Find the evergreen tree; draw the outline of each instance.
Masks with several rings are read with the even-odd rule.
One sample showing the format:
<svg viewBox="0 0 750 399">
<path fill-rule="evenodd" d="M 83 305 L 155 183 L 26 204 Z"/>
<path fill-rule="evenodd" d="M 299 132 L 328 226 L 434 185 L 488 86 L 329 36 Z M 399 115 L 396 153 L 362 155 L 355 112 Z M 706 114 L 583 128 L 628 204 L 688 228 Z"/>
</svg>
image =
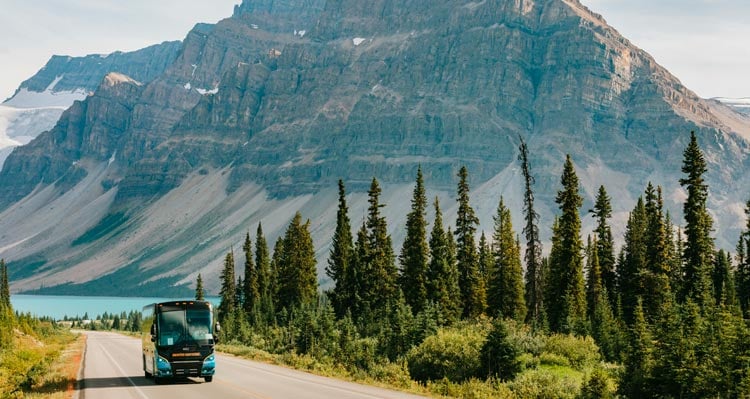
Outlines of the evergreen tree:
<svg viewBox="0 0 750 399">
<path fill-rule="evenodd" d="M 633 315 L 634 319 L 631 329 L 630 340 L 630 344 L 627 355 L 625 359 L 625 370 L 622 383 L 620 388 L 625 397 L 631 398 L 642 397 L 653 397 L 650 393 L 649 378 L 653 365 L 653 352 L 652 339 L 650 334 L 648 328 L 640 301 L 638 301 L 634 309 Z"/>
<path fill-rule="evenodd" d="M 490 281 L 495 272 L 495 263 L 492 249 L 491 248 L 485 235 L 484 231 L 482 231 L 478 245 L 479 245 L 479 250 L 478 254 L 479 258 L 479 271 L 487 291 L 488 303 L 489 306 L 489 287 Z"/>
<path fill-rule="evenodd" d="M 9 279 L 7 266 L 4 259 L 0 259 L 0 310 L 5 309 L 11 309 L 10 293 L 9 284 Z"/>
<path fill-rule="evenodd" d="M 304 305 L 309 305 L 317 302 L 317 282 L 315 252 L 312 238 L 309 232 L 309 220 L 303 224 L 301 214 L 297 212 L 287 229 L 284 236 L 283 251 L 280 260 L 278 281 L 279 285 L 278 306 L 282 308 L 291 309 Z"/>
<path fill-rule="evenodd" d="M 257 272 L 258 291 L 261 298 L 270 296 L 271 277 L 270 264 L 270 259 L 267 242 L 263 232 L 261 223 L 259 222 L 256 232 L 255 251 L 255 264 Z"/>
<path fill-rule="evenodd" d="M 423 310 L 427 303 L 426 275 L 429 259 L 429 248 L 426 237 L 427 225 L 425 218 L 427 202 L 421 167 L 419 167 L 411 204 L 411 210 L 407 216 L 406 225 L 406 234 L 400 256 L 401 269 L 400 284 L 406 302 L 415 314 Z"/>
<path fill-rule="evenodd" d="M 367 277 L 371 274 L 368 268 L 370 267 L 369 260 L 371 257 L 371 249 L 369 243 L 366 223 L 363 219 L 363 223 L 357 233 L 357 239 L 354 245 L 354 252 L 351 264 L 345 279 L 350 282 L 350 297 L 351 295 L 350 308 L 352 317 L 362 331 L 367 325 L 369 320 L 372 316 L 370 311 L 372 307 L 370 296 L 364 293 L 373 290 L 372 286 L 377 283 Z"/>
<path fill-rule="evenodd" d="M 612 215 L 611 201 L 604 186 L 600 186 L 594 207 L 590 212 L 595 216 L 597 223 L 595 230 L 597 247 L 596 248 L 597 256 L 601 271 L 602 286 L 606 289 L 610 300 L 610 306 L 614 306 L 618 292 L 617 291 L 617 274 L 615 268 L 616 263 L 614 251 L 614 242 L 611 230 L 608 221 Z"/>
<path fill-rule="evenodd" d="M 233 253 L 233 249 L 225 255 L 224 265 L 220 277 L 222 283 L 220 293 L 221 300 L 218 309 L 219 319 L 223 322 L 230 314 L 234 312 L 236 305 L 236 292 L 235 267 Z"/>
<path fill-rule="evenodd" d="M 592 239 L 590 235 L 588 238 L 588 244 L 586 248 L 587 258 L 587 282 L 586 286 L 587 308 L 587 315 L 589 320 L 593 320 L 595 317 L 596 310 L 599 305 L 599 301 L 603 298 L 605 288 L 603 286 L 602 272 L 600 266 L 598 254 L 598 245 L 596 238 Z"/>
<path fill-rule="evenodd" d="M 583 263 L 582 254 L 583 246 L 581 238 L 581 222 L 579 212 L 583 200 L 579 193 L 579 181 L 575 172 L 572 160 L 568 154 L 561 179 L 562 190 L 558 192 L 556 199 L 562 213 L 559 220 L 558 228 L 554 233 L 557 237 L 557 241 L 553 236 L 553 242 L 558 241 L 557 252 L 554 257 L 550 256 L 550 285 L 552 297 L 557 299 L 554 305 L 548 302 L 548 316 L 551 330 L 559 332 L 565 332 L 580 331 L 585 323 L 586 303 L 583 275 Z"/>
<path fill-rule="evenodd" d="M 469 189 L 467 168 L 463 166 L 459 171 L 458 200 L 459 205 L 455 232 L 457 244 L 457 264 L 459 272 L 459 285 L 461 292 L 463 311 L 463 318 L 475 318 L 484 313 L 486 306 L 486 290 L 479 269 L 479 259 L 475 242 L 476 225 L 480 223 L 469 203 Z"/>
<path fill-rule="evenodd" d="M 270 280 L 269 289 L 272 299 L 273 304 L 279 304 L 280 278 L 280 271 L 282 263 L 282 259 L 284 252 L 284 236 L 279 236 L 275 243 L 270 265 Z"/>
<path fill-rule="evenodd" d="M 735 276 L 737 298 L 745 318 L 750 318 L 750 200 L 748 200 L 745 210 L 747 227 L 740 235 L 737 247 L 737 270 Z"/>
<path fill-rule="evenodd" d="M 646 271 L 646 243 L 647 217 L 645 203 L 640 196 L 634 209 L 630 214 L 626 227 L 624 246 L 622 252 L 622 261 L 618 267 L 618 273 L 620 296 L 620 304 L 622 308 L 623 320 L 629 325 L 633 324 L 635 307 L 645 291 L 643 277 Z"/>
<path fill-rule="evenodd" d="M 435 217 L 429 243 L 430 249 L 430 262 L 428 266 L 426 286 L 428 302 L 436 304 L 447 323 L 451 324 L 459 319 L 461 314 L 460 301 L 460 292 L 458 286 L 458 276 L 452 242 L 452 234 L 444 230 L 438 198 L 434 201 Z"/>
<path fill-rule="evenodd" d="M 723 305 L 728 306 L 732 306 L 736 304 L 736 297 L 734 283 L 734 277 L 732 271 L 732 264 L 730 255 L 722 249 L 717 252 L 715 258 L 715 264 L 713 269 L 712 278 L 713 286 L 714 290 L 713 297 L 715 305 L 719 306 Z"/>
<path fill-rule="evenodd" d="M 254 261 L 251 238 L 248 231 L 243 246 L 243 250 L 245 255 L 244 272 L 244 285 L 241 285 L 242 289 L 243 304 L 243 309 L 248 315 L 253 311 L 254 307 L 260 303 L 260 296 L 258 280 L 259 274 Z"/>
<path fill-rule="evenodd" d="M 650 182 L 646 190 L 646 216 L 645 247 L 645 267 L 643 279 L 643 305 L 647 320 L 652 321 L 657 317 L 661 306 L 671 294 L 670 279 L 672 260 L 672 246 L 671 237 L 668 231 L 668 220 L 664 217 L 662 192 L 661 187 L 654 188 Z"/>
<path fill-rule="evenodd" d="M 362 294 L 377 315 L 383 315 L 386 305 L 396 300 L 398 295 L 398 288 L 397 284 L 398 272 L 396 268 L 391 236 L 387 232 L 387 225 L 385 217 L 381 215 L 381 208 L 386 206 L 379 201 L 381 190 L 377 179 L 373 178 L 368 195 L 369 208 L 366 223 L 368 233 L 369 257 L 366 261 L 366 265 L 363 269 L 363 281 L 368 281 L 368 288 Z"/>
<path fill-rule="evenodd" d="M 680 183 L 687 191 L 687 199 L 683 207 L 683 211 L 685 219 L 685 233 L 686 239 L 684 251 L 684 282 L 681 295 L 682 300 L 692 298 L 701 309 L 708 303 L 712 293 L 710 277 L 710 271 L 713 265 L 714 245 L 710 234 L 712 227 L 712 220 L 707 209 L 708 187 L 705 182 L 703 175 L 707 172 L 707 164 L 698 143 L 694 132 L 691 132 L 690 143 L 684 152 L 682 172 L 686 174 L 685 178 L 680 179 Z"/>
<path fill-rule="evenodd" d="M 335 313 L 339 319 L 344 316 L 354 300 L 353 285 L 355 283 L 347 278 L 351 275 L 352 260 L 354 253 L 354 247 L 348 210 L 345 188 L 343 180 L 339 180 L 338 184 L 339 194 L 336 227 L 332 241 L 330 253 L 326 270 L 327 275 L 331 278 L 334 284 L 334 288 L 329 294 Z"/>
<path fill-rule="evenodd" d="M 520 137 L 519 153 L 525 185 L 524 196 L 524 209 L 525 225 L 523 231 L 526 241 L 525 259 L 526 263 L 525 290 L 527 309 L 527 322 L 537 328 L 541 323 L 541 316 L 543 312 L 543 288 L 542 261 L 542 246 L 539 237 L 539 230 L 537 225 L 539 217 L 534 208 L 534 196 L 532 188 L 535 178 L 531 175 L 528 154 L 528 148 L 522 137 Z"/>
<path fill-rule="evenodd" d="M 490 315 L 513 319 L 519 321 L 523 321 L 527 312 L 524 296 L 523 274 L 520 256 L 520 248 L 514 236 L 510 211 L 505 205 L 502 196 L 494 220 L 493 249 L 494 265 L 488 293 L 488 305 L 491 310 Z"/>
<path fill-rule="evenodd" d="M 196 280 L 195 299 L 203 301 L 205 297 L 204 294 L 203 282 L 201 274 L 199 273 Z"/>
</svg>

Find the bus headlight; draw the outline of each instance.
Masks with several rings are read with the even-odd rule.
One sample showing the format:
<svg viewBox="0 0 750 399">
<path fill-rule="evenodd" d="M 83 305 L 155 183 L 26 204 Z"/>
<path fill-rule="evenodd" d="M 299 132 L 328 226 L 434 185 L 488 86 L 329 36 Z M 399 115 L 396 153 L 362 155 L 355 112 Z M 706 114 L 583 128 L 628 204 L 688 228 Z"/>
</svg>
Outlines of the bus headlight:
<svg viewBox="0 0 750 399">
<path fill-rule="evenodd" d="M 169 373 L 171 371 L 171 367 L 169 361 L 168 361 L 164 358 L 160 356 L 159 355 L 157 362 L 157 368 L 158 368 L 160 372 L 165 372 Z"/>
<path fill-rule="evenodd" d="M 207 374 L 213 374 L 215 367 L 215 356 L 213 353 L 204 359 L 202 367 L 202 372 L 204 375 Z"/>
</svg>

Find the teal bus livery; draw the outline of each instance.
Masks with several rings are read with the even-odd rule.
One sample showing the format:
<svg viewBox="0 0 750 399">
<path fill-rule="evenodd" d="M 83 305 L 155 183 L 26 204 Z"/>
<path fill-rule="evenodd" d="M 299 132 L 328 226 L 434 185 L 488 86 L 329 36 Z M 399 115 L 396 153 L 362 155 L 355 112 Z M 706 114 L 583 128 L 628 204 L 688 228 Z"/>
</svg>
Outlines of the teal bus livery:
<svg viewBox="0 0 750 399">
<path fill-rule="evenodd" d="M 219 324 L 213 325 L 213 310 L 210 302 L 202 301 L 172 301 L 147 305 L 143 309 L 142 340 L 143 370 L 147 378 L 153 377 L 157 384 L 167 379 L 190 377 L 202 377 L 207 382 L 211 382 L 215 371 L 215 360 L 214 345 L 217 340 L 215 333 L 219 331 Z"/>
</svg>

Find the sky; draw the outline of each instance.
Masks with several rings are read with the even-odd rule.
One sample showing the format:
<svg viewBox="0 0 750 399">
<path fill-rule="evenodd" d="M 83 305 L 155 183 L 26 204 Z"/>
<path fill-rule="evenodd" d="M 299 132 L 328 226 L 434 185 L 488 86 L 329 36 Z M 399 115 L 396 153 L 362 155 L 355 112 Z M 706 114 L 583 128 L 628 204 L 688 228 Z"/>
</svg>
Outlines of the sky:
<svg viewBox="0 0 750 399">
<path fill-rule="evenodd" d="M 36 73 L 52 55 L 82 56 L 88 54 L 135 50 L 167 40 L 182 40 L 196 22 L 215 22 L 232 14 L 233 7 L 239 0 L 0 0 L 0 101 L 12 95 L 21 82 Z M 585 5 L 601 15 L 624 36 L 649 53 L 688 87 L 703 97 L 750 97 L 750 0 L 581 0 Z"/>
</svg>

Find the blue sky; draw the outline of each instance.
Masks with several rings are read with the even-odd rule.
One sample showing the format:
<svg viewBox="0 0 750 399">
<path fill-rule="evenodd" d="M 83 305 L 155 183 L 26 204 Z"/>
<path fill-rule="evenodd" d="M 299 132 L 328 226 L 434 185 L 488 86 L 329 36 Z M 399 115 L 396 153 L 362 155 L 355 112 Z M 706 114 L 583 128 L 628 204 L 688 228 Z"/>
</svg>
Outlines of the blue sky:
<svg viewBox="0 0 750 399">
<path fill-rule="evenodd" d="M 54 54 L 79 56 L 94 53 L 109 53 L 117 50 L 130 51 L 167 40 L 182 39 L 196 22 L 214 22 L 231 15 L 233 5 L 241 0 L 0 0 L 0 101 L 10 96 L 22 81 L 31 76 Z M 750 0 L 581 0 L 584 4 L 604 16 L 607 21 L 634 43 L 647 51 L 691 89 L 703 97 L 750 97 Z"/>
</svg>

